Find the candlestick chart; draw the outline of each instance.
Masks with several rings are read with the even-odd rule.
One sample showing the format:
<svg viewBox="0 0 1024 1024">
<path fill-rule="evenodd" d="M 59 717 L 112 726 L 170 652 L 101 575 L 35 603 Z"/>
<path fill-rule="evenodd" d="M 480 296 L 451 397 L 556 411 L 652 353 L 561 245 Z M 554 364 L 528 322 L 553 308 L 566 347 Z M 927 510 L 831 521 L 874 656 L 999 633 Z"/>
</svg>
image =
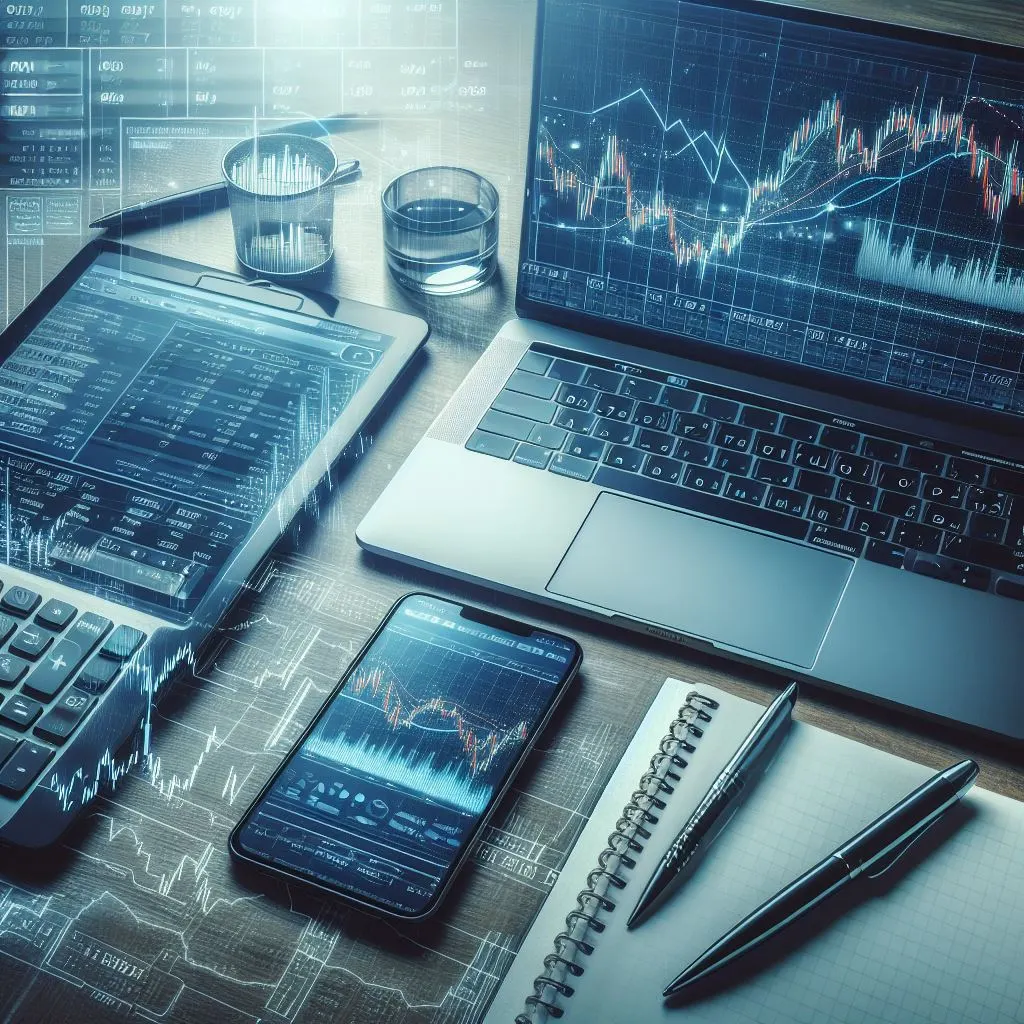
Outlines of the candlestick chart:
<svg viewBox="0 0 1024 1024">
<path fill-rule="evenodd" d="M 529 299 L 686 337 L 1005 411 L 1024 412 L 1024 77 L 1019 63 L 957 45 L 803 23 L 687 2 L 625 6 L 605 0 L 564 11 L 541 62 L 541 89 L 531 144 L 529 220 L 520 286 Z"/>
</svg>

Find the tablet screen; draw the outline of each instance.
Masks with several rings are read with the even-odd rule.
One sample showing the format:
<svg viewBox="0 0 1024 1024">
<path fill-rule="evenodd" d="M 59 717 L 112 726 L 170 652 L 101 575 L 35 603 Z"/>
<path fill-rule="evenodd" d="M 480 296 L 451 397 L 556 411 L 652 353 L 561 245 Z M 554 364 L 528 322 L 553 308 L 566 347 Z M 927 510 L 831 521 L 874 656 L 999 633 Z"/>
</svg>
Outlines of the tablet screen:
<svg viewBox="0 0 1024 1024">
<path fill-rule="evenodd" d="M 108 255 L 93 263 L 0 365 L 0 487 L 7 512 L 0 526 L 0 547 L 7 563 L 88 586 L 96 593 L 178 618 L 188 615 L 258 521 L 279 496 L 369 376 L 391 339 L 363 328 L 261 305 L 129 271 Z"/>
</svg>

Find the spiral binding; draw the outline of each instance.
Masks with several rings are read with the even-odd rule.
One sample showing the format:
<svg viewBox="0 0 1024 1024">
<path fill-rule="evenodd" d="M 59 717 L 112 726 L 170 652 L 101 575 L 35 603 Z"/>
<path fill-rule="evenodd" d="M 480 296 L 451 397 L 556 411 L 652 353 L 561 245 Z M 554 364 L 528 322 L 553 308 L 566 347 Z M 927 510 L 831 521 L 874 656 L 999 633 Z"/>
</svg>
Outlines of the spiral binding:
<svg viewBox="0 0 1024 1024">
<path fill-rule="evenodd" d="M 681 755 L 696 752 L 694 741 L 703 736 L 703 724 L 712 721 L 708 712 L 719 708 L 718 701 L 691 690 L 656 752 L 608 838 L 608 844 L 598 857 L 598 866 L 587 875 L 587 887 L 578 894 L 575 907 L 565 918 L 565 930 L 555 935 L 553 951 L 543 958 L 544 972 L 534 979 L 532 993 L 525 1000 L 526 1008 L 543 1010 L 551 1018 L 562 1018 L 565 1010 L 554 1000 L 571 998 L 575 990 L 567 979 L 580 977 L 586 971 L 576 958 L 591 955 L 595 946 L 586 940 L 591 932 L 598 934 L 606 928 L 597 914 L 613 910 L 616 904 L 608 895 L 611 889 L 624 889 L 628 881 L 615 872 L 621 866 L 632 869 L 637 863 L 629 854 L 641 852 L 652 834 L 648 826 L 656 825 L 659 819 L 654 812 L 664 810 L 667 805 L 659 794 L 671 795 L 688 762 Z M 515 1017 L 515 1024 L 534 1024 L 528 1012 Z"/>
</svg>

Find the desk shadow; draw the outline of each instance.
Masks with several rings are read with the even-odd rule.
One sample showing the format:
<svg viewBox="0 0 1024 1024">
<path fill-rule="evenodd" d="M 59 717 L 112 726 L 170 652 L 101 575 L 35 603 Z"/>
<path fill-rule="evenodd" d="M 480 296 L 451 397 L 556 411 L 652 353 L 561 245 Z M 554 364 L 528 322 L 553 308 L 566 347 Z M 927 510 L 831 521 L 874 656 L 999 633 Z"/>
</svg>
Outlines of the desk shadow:
<svg viewBox="0 0 1024 1024">
<path fill-rule="evenodd" d="M 481 883 L 480 866 L 475 864 L 471 854 L 451 882 L 437 911 L 422 922 L 390 917 L 354 906 L 326 890 L 278 875 L 232 857 L 230 871 L 232 878 L 242 887 L 276 904 L 283 909 L 321 919 L 327 915 L 350 940 L 366 943 L 413 961 L 435 956 L 444 932 L 455 924 L 454 919 L 465 900 L 487 898 L 477 888 Z M 541 766 L 545 750 L 554 740 L 579 698 L 583 682 L 582 673 L 559 704 L 515 778 L 516 789 L 527 789 Z M 505 814 L 513 810 L 516 794 L 511 790 L 502 798 L 491 821 L 500 822 Z M 478 835 L 472 841 L 474 847 L 482 838 Z"/>
<path fill-rule="evenodd" d="M 809 945 L 836 922 L 869 900 L 884 900 L 931 855 L 976 817 L 977 811 L 961 800 L 958 805 L 923 834 L 887 872 L 878 878 L 854 881 L 834 896 L 825 900 L 774 937 L 737 960 L 689 986 L 665 1002 L 667 1007 L 685 1007 L 701 1002 L 752 979 L 763 972 L 772 970 L 793 953 Z M 688 965 L 680 963 L 679 972 Z M 666 985 L 673 979 L 665 978 Z"/>
</svg>

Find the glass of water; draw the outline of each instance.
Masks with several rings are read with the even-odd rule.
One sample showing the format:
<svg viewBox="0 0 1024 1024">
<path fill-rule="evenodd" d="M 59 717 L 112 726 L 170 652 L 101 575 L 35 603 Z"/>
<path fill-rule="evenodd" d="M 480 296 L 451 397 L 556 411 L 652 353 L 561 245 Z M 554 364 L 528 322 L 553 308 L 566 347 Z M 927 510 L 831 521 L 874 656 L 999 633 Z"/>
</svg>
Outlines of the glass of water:
<svg viewBox="0 0 1024 1024">
<path fill-rule="evenodd" d="M 333 255 L 333 179 L 338 168 L 337 158 L 329 145 L 314 139 L 282 132 L 243 140 L 232 147 L 224 157 L 223 171 L 228 193 L 237 257 L 243 265 L 257 272 L 279 276 L 307 274 L 323 266 Z"/>
<path fill-rule="evenodd" d="M 413 290 L 436 295 L 462 294 L 482 285 L 492 276 L 497 263 L 498 221 L 498 194 L 493 185 L 475 172 L 457 167 L 438 166 L 413 170 L 394 179 L 382 192 L 384 245 L 388 264 L 399 283 Z"/>
</svg>

